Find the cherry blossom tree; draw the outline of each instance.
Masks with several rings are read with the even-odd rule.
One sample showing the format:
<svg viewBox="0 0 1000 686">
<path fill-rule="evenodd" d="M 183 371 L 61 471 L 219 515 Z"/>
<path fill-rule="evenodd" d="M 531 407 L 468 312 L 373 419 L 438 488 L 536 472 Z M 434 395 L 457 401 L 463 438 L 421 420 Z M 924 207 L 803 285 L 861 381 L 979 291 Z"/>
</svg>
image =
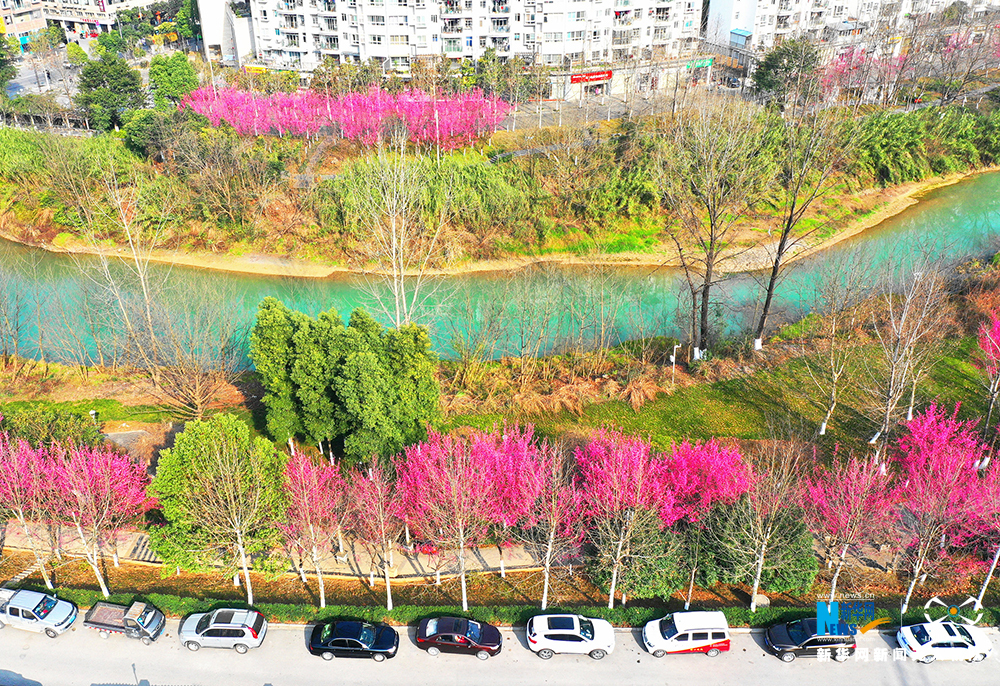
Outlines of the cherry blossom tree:
<svg viewBox="0 0 1000 686">
<path fill-rule="evenodd" d="M 686 441 L 674 446 L 664 470 L 664 487 L 670 494 L 670 498 L 665 500 L 660 515 L 665 525 L 682 525 L 688 528 L 686 563 L 690 568 L 685 609 L 689 608 L 696 576 L 699 569 L 699 558 L 702 551 L 703 525 L 715 506 L 722 503 L 731 504 L 747 491 L 751 482 L 749 470 L 738 450 L 731 446 L 724 446 L 714 439 L 704 443 L 691 443 Z"/>
<path fill-rule="evenodd" d="M 348 517 L 348 531 L 369 550 L 373 565 L 377 560 L 382 568 L 385 583 L 387 611 L 393 609 L 391 582 L 394 547 L 402 534 L 404 525 L 400 515 L 400 498 L 390 473 L 375 461 L 366 473 L 358 472 L 349 481 L 348 499 L 351 505 Z"/>
<path fill-rule="evenodd" d="M 34 556 L 47 588 L 52 589 L 53 585 L 46 566 L 46 560 L 39 552 L 41 545 L 37 540 L 32 523 L 44 518 L 48 500 L 47 495 L 51 488 L 51 482 L 47 477 L 49 470 L 44 448 L 34 449 L 23 439 L 12 440 L 6 432 L 0 432 L 0 511 L 16 519 Z"/>
<path fill-rule="evenodd" d="M 491 472 L 489 478 L 490 488 L 488 510 L 493 535 L 497 542 L 500 555 L 501 576 L 506 578 L 503 548 L 510 540 L 510 532 L 517 525 L 530 525 L 535 511 L 534 506 L 539 497 L 544 484 L 541 474 L 542 464 L 539 459 L 539 451 L 533 440 L 533 426 L 522 428 L 514 426 L 476 435 L 473 439 L 486 462 L 486 467 Z"/>
<path fill-rule="evenodd" d="M 307 92 L 265 94 L 204 87 L 191 92 L 180 104 L 181 109 L 188 107 L 207 118 L 214 127 L 226 122 L 240 135 L 262 135 L 274 132 L 278 135 L 313 137 L 325 126 L 336 127 L 344 137 L 371 147 L 382 139 L 391 124 L 400 123 L 406 129 L 410 141 L 419 145 L 432 145 L 441 150 L 450 150 L 469 145 L 478 137 L 492 131 L 508 114 L 510 106 L 497 98 L 486 96 L 479 90 L 450 95 L 430 94 L 417 90 L 408 90 L 395 95 L 374 87 L 366 93 L 349 93 L 336 97 Z"/>
<path fill-rule="evenodd" d="M 484 540 L 488 532 L 490 521 L 489 511 L 491 487 L 489 480 L 492 472 L 484 455 L 482 440 L 463 438 L 431 431 L 426 442 L 411 446 L 393 461 L 397 476 L 397 497 L 403 505 L 403 518 L 416 533 L 443 549 L 456 550 L 461 587 L 463 611 L 468 611 L 466 557 L 468 548 Z"/>
<path fill-rule="evenodd" d="M 648 534 L 647 513 L 672 509 L 673 503 L 665 498 L 662 487 L 662 463 L 653 454 L 648 442 L 613 431 L 600 430 L 594 433 L 587 444 L 575 452 L 581 477 L 584 507 L 588 518 L 590 540 L 597 553 L 598 565 L 610 571 L 608 607 L 613 608 L 620 578 L 633 554 L 633 548 L 645 543 L 643 534 Z"/>
<path fill-rule="evenodd" d="M 324 462 L 320 464 L 307 455 L 294 449 L 285 469 L 286 520 L 280 527 L 287 543 L 299 551 L 300 567 L 303 552 L 309 555 L 317 578 L 320 608 L 326 607 L 325 583 L 320 561 L 322 553 L 327 551 L 335 531 L 340 523 L 346 502 L 344 480 L 337 465 Z"/>
<path fill-rule="evenodd" d="M 898 506 L 898 524 L 902 540 L 909 553 L 912 578 L 901 609 L 905 614 L 917 581 L 934 561 L 936 551 L 943 550 L 949 539 L 957 540 L 968 533 L 967 526 L 974 520 L 981 493 L 977 469 L 988 452 L 977 436 L 975 421 L 959 421 L 957 417 L 958 405 L 951 414 L 933 403 L 926 411 L 907 423 L 907 433 L 898 441 L 895 460 L 899 468 L 901 485 L 896 495 Z"/>
<path fill-rule="evenodd" d="M 149 479 L 144 468 L 130 457 L 108 448 L 72 447 L 65 449 L 53 446 L 49 474 L 62 503 L 57 512 L 74 526 L 83 546 L 86 559 L 93 571 L 105 598 L 111 596 L 101 567 L 104 547 L 109 540 L 113 541 L 120 530 L 138 519 L 149 503 L 146 490 Z M 117 566 L 117 549 L 112 552 Z"/>
<path fill-rule="evenodd" d="M 838 581 L 849 550 L 890 532 L 885 516 L 894 506 L 894 485 L 884 462 L 870 458 L 860 458 L 853 454 L 846 460 L 835 460 L 831 467 L 818 467 L 814 474 L 804 480 L 805 511 L 810 528 L 820 539 L 827 552 L 828 561 L 836 560 L 836 568 L 830 586 L 830 601 L 834 601 Z"/>
<path fill-rule="evenodd" d="M 995 546 L 995 550 L 992 561 L 977 598 L 981 605 L 1000 558 L 1000 467 L 996 465 L 986 471 L 980 484 L 979 502 L 976 508 L 976 521 L 984 538 Z M 981 459 L 980 468 L 985 461 Z"/>
</svg>

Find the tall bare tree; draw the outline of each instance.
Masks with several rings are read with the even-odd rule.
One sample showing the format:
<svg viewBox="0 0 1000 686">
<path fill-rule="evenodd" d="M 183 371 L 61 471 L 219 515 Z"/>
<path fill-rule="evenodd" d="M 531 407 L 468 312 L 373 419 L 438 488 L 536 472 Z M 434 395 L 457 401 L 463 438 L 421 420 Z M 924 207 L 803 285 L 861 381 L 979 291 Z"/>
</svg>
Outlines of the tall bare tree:
<svg viewBox="0 0 1000 686">
<path fill-rule="evenodd" d="M 864 301 L 874 284 L 871 275 L 870 266 L 872 258 L 871 251 L 863 247 L 838 252 L 824 260 L 809 299 L 813 304 L 813 312 L 818 318 L 819 331 L 811 332 L 821 349 L 814 355 L 807 354 L 803 357 L 812 382 L 812 401 L 825 412 L 817 434 L 825 435 L 830 421 L 839 402 L 841 390 L 849 372 L 849 363 L 854 355 L 858 328 L 864 324 Z"/>
<path fill-rule="evenodd" d="M 692 322 L 693 359 L 698 359 L 709 344 L 711 289 L 721 279 L 719 265 L 725 250 L 733 248 L 739 222 L 764 198 L 772 179 L 774 128 L 768 125 L 766 113 L 759 108 L 736 100 L 707 103 L 702 107 L 685 110 L 658 141 L 659 157 L 658 174 L 663 203 L 674 213 L 666 228 L 677 249 L 686 282 L 699 313 L 697 323 Z"/>
<path fill-rule="evenodd" d="M 781 134 L 776 157 L 778 162 L 778 185 L 775 202 L 780 213 L 780 226 L 776 242 L 773 247 L 771 268 L 765 287 L 765 296 L 755 332 L 754 349 L 761 349 L 777 286 L 788 254 L 819 228 L 818 224 L 805 231 L 799 231 L 804 219 L 816 201 L 822 197 L 833 187 L 836 174 L 851 157 L 856 129 L 842 111 L 833 108 L 819 109 L 814 100 L 796 96 L 790 100 L 781 118 Z"/>
<path fill-rule="evenodd" d="M 898 418 L 900 404 L 908 391 L 912 394 L 921 377 L 937 360 L 932 354 L 934 341 L 941 336 L 949 318 L 947 282 L 939 267 L 928 257 L 913 265 L 889 267 L 881 274 L 877 307 L 871 315 L 871 328 L 877 343 L 874 353 L 867 362 L 867 377 L 864 387 L 867 397 L 867 412 L 878 427 L 871 443 L 886 438 Z"/>
<path fill-rule="evenodd" d="M 426 314 L 425 310 L 437 290 L 432 271 L 443 255 L 441 237 L 451 213 L 451 202 L 447 190 L 442 197 L 431 197 L 427 192 L 427 176 L 431 171 L 426 159 L 406 156 L 405 141 L 401 133 L 388 141 L 380 144 L 376 156 L 357 165 L 348 180 L 351 205 L 348 222 L 360 228 L 370 249 L 364 269 L 366 290 L 375 302 L 377 308 L 396 328 L 415 321 Z"/>
</svg>

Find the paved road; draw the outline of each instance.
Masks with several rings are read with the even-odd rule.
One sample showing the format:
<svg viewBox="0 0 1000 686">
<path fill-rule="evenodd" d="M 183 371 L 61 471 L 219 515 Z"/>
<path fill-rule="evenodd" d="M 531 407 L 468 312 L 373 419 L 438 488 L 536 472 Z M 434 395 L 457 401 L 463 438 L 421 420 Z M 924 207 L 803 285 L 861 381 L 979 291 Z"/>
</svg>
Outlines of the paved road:
<svg viewBox="0 0 1000 686">
<path fill-rule="evenodd" d="M 118 636 L 103 640 L 96 632 L 79 625 L 57 640 L 8 628 L 0 632 L 0 686 L 107 686 L 123 684 L 138 686 L 302 686 L 335 684 L 466 686 L 470 684 L 627 685 L 742 686 L 835 686 L 846 684 L 900 686 L 961 684 L 967 686 L 1000 684 L 1000 665 L 995 655 L 980 664 L 954 663 L 919 664 L 891 659 L 892 638 L 880 635 L 863 635 L 858 643 L 874 657 L 876 648 L 888 649 L 889 658 L 883 662 L 851 660 L 843 665 L 802 659 L 788 665 L 762 652 L 759 635 L 740 633 L 734 637 L 732 651 L 714 659 L 699 655 L 674 656 L 656 660 L 640 647 L 637 633 L 619 631 L 616 652 L 598 663 L 587 657 L 556 656 L 546 663 L 525 649 L 523 631 L 504 630 L 505 651 L 484 663 L 470 656 L 443 655 L 431 658 L 413 646 L 412 634 L 402 640 L 398 657 L 380 664 L 365 660 L 336 660 L 327 662 L 309 655 L 304 648 L 306 627 L 290 625 L 271 625 L 263 647 L 241 656 L 230 651 L 204 649 L 194 654 L 177 644 L 175 619 L 159 642 L 149 647 Z M 1000 635 L 991 633 L 995 645 L 1000 645 Z"/>
</svg>

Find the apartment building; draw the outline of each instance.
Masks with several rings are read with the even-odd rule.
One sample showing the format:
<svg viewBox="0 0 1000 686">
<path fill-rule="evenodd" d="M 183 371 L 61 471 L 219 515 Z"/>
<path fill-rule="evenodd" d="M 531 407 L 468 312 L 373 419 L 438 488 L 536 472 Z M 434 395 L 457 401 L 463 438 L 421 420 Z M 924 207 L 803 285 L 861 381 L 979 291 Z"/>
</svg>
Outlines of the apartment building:
<svg viewBox="0 0 1000 686">
<path fill-rule="evenodd" d="M 221 51 L 238 50 L 239 63 L 252 62 L 266 66 L 297 69 L 306 74 L 328 57 L 343 62 L 378 60 L 386 70 L 406 71 L 415 59 L 440 55 L 457 60 L 476 59 L 492 48 L 503 59 L 521 58 L 526 61 L 564 67 L 629 60 L 667 59 L 692 54 L 697 49 L 702 8 L 700 0 L 250 0 L 252 54 L 243 53 L 239 46 L 220 46 Z M 206 36 L 223 34 L 208 25 L 222 26 L 226 9 L 202 12 Z"/>
<path fill-rule="evenodd" d="M 761 54 L 788 38 L 806 37 L 816 41 L 832 53 L 851 44 L 861 43 L 874 32 L 900 30 L 915 18 L 936 15 L 952 5 L 954 0 L 711 0 L 707 26 L 707 41 L 717 44 L 729 45 Z M 996 0 L 969 0 L 965 3 L 974 16 L 998 9 Z M 895 41 L 895 49 L 899 49 L 902 41 Z"/>
<path fill-rule="evenodd" d="M 42 0 L 0 0 L 0 35 L 4 34 L 17 38 L 23 47 L 28 41 L 29 34 L 46 27 L 46 23 L 43 4 Z"/>
<path fill-rule="evenodd" d="M 121 10 L 129 10 L 148 6 L 156 0 L 43 0 L 45 15 L 49 23 L 61 25 L 67 32 L 90 34 L 116 30 L 116 13 Z"/>
</svg>

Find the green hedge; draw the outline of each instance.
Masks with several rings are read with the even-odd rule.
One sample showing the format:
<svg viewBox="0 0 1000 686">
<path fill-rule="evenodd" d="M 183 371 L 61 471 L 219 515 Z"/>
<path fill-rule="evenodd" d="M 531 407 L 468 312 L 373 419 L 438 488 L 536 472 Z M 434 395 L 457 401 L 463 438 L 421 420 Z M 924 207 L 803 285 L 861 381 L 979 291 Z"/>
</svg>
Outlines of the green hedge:
<svg viewBox="0 0 1000 686">
<path fill-rule="evenodd" d="M 270 621 L 282 623 L 300 623 L 339 618 L 349 618 L 400 625 L 414 625 L 422 618 L 438 616 L 463 616 L 497 625 L 524 625 L 529 618 L 542 612 L 537 606 L 474 606 L 465 614 L 458 606 L 397 606 L 390 612 L 379 606 L 330 605 L 323 609 L 311 605 L 260 603 L 253 606 L 264 613 Z M 250 607 L 240 601 L 190 598 L 163 594 L 134 595 L 118 593 L 111 596 L 108 602 L 128 604 L 135 600 L 149 601 L 168 615 L 178 617 L 222 607 Z M 730 626 L 758 628 L 815 616 L 815 607 L 763 607 L 752 614 L 747 606 L 721 608 Z M 619 627 L 638 627 L 665 614 L 667 610 L 662 607 L 627 606 L 609 609 L 605 606 L 551 607 L 546 612 L 574 612 L 605 619 Z M 99 591 L 83 589 L 57 589 L 58 596 L 85 608 L 104 600 Z M 1000 623 L 1000 607 L 985 608 L 981 625 L 995 625 Z M 918 605 L 906 612 L 904 624 L 924 622 L 924 608 Z M 900 625 L 898 609 L 883 608 L 876 610 L 876 616 L 889 616 L 893 625 Z M 31 587 L 44 593 L 45 588 Z"/>
</svg>

